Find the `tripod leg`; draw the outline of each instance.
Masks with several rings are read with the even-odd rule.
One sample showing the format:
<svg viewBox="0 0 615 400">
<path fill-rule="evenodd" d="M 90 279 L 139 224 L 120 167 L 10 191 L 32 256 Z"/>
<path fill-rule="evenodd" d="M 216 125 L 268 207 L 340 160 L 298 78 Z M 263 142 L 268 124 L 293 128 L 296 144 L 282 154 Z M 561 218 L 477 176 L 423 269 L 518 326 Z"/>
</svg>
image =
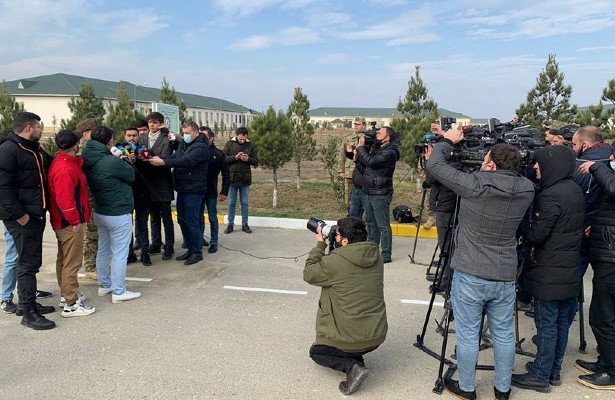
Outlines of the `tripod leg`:
<svg viewBox="0 0 615 400">
<path fill-rule="evenodd" d="M 578 298 L 579 316 L 579 327 L 580 339 L 579 352 L 583 354 L 587 354 L 586 348 L 587 344 L 585 337 L 584 322 L 584 290 L 582 284 L 581 288 L 581 292 Z"/>
<path fill-rule="evenodd" d="M 411 261 L 412 264 L 416 263 L 415 258 L 415 254 L 418 241 L 418 238 L 423 211 L 424 209 L 426 196 L 427 192 L 427 188 L 423 187 L 421 203 L 419 209 L 419 215 L 417 221 L 415 236 L 412 253 L 409 257 Z"/>
</svg>

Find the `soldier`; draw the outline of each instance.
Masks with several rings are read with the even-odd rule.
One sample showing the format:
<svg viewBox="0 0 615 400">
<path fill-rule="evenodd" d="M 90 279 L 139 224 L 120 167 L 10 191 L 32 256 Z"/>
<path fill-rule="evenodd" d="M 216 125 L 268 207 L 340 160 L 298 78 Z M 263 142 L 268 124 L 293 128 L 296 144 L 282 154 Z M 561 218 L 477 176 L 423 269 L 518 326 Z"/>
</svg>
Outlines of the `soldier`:
<svg viewBox="0 0 615 400">
<path fill-rule="evenodd" d="M 344 136 L 340 151 L 338 169 L 338 173 L 340 178 L 344 179 L 345 184 L 344 201 L 348 208 L 348 215 L 362 218 L 364 208 L 362 202 L 363 193 L 362 188 L 357 186 L 355 180 L 353 185 L 352 175 L 354 168 L 354 164 L 353 159 L 348 157 L 347 154 L 352 153 L 356 145 L 358 140 L 363 134 L 366 128 L 366 122 L 365 117 L 355 117 L 353 125 L 353 132 Z"/>
</svg>

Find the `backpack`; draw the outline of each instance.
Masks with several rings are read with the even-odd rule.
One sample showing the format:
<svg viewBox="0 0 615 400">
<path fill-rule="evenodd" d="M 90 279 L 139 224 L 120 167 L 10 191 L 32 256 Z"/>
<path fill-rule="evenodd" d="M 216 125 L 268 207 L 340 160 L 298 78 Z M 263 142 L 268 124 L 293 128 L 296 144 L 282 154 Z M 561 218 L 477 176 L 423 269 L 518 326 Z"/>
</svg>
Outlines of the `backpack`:
<svg viewBox="0 0 615 400">
<path fill-rule="evenodd" d="M 396 222 L 401 223 L 409 223 L 416 222 L 416 217 L 415 219 L 412 215 L 411 209 L 408 206 L 404 205 L 397 205 L 393 210 L 393 217 Z"/>
</svg>

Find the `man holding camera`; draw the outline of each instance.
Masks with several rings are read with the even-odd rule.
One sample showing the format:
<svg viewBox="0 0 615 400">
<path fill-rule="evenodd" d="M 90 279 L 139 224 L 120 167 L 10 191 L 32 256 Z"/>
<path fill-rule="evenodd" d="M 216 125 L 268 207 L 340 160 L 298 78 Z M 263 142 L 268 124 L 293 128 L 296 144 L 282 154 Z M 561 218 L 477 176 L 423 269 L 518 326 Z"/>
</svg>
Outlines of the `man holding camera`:
<svg viewBox="0 0 615 400">
<path fill-rule="evenodd" d="M 370 152 L 365 146 L 365 134 L 358 139 L 357 153 L 358 161 L 366 167 L 363 173 L 363 200 L 368 228 L 368 240 L 373 243 L 380 244 L 383 263 L 390 263 L 392 251 L 392 233 L 390 223 L 390 205 L 393 193 L 393 176 L 397 162 L 401 156 L 398 146 L 395 142 L 395 132 L 391 127 L 385 126 L 379 129 L 375 136 L 374 143 Z"/>
<path fill-rule="evenodd" d="M 353 132 L 345 136 L 341 148 L 339 163 L 339 177 L 343 179 L 345 183 L 344 188 L 345 198 L 348 209 L 348 215 L 362 218 L 364 212 L 362 182 L 362 175 L 353 164 L 355 151 L 358 140 L 364 134 L 366 127 L 366 121 L 365 117 L 355 117 L 353 124 Z"/>
<path fill-rule="evenodd" d="M 451 300 L 456 323 L 459 381 L 445 379 L 446 389 L 461 399 L 476 399 L 475 373 L 479 350 L 479 340 L 481 320 L 486 312 L 490 331 L 494 339 L 495 369 L 494 390 L 497 399 L 507 399 L 510 394 L 510 386 L 516 346 L 513 330 L 515 294 L 515 280 L 517 275 L 516 230 L 533 199 L 534 193 L 533 184 L 517 172 L 520 168 L 521 156 L 518 149 L 508 144 L 496 144 L 485 156 L 479 172 L 465 173 L 451 166 L 448 158 L 452 150 L 452 145 L 460 142 L 464 136 L 459 130 L 450 129 L 442 135 L 448 140 L 435 143 L 426 167 L 428 173 L 460 196 L 459 221 L 453 240 L 457 244 L 450 265 L 455 271 L 452 281 Z"/>
<path fill-rule="evenodd" d="M 348 217 L 338 220 L 335 239 L 337 248 L 325 256 L 326 244 L 322 235 L 322 226 L 318 226 L 316 235 L 317 245 L 311 251 L 306 262 L 303 274 L 305 282 L 322 288 L 320 297 L 316 323 L 316 339 L 310 350 L 310 356 L 317 364 L 346 373 L 346 380 L 340 382 L 338 390 L 347 395 L 357 391 L 370 372 L 364 365 L 363 355 L 374 350 L 384 342 L 388 328 L 383 290 L 383 262 L 377 244 L 366 242 L 367 234 L 364 222 L 356 217 Z"/>
</svg>

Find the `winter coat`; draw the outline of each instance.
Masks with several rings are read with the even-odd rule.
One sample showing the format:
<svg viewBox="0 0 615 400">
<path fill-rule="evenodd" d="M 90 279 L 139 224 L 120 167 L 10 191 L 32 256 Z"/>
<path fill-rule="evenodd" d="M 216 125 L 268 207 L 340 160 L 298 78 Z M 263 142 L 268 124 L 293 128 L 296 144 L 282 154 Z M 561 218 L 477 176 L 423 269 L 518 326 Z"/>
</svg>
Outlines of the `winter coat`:
<svg viewBox="0 0 615 400">
<path fill-rule="evenodd" d="M 454 212 L 457 195 L 452 190 L 445 186 L 435 179 L 427 172 L 425 182 L 430 188 L 429 207 L 430 211 L 435 212 L 444 212 L 449 213 Z M 462 168 L 459 162 L 450 162 L 450 165 L 457 169 Z M 448 140 L 443 138 L 439 140 L 453 144 Z"/>
<path fill-rule="evenodd" d="M 580 245 L 583 232 L 583 222 L 585 214 L 585 200 L 582 189 L 571 179 L 575 168 L 575 156 L 572 150 L 565 146 L 550 146 L 536 151 L 535 156 L 540 169 L 540 185 L 534 203 L 534 215 L 529 228 L 523 235 L 532 247 L 530 262 L 525 267 L 524 288 L 535 297 L 544 301 L 564 300 L 579 295 L 581 285 L 580 262 Z"/>
<path fill-rule="evenodd" d="M 228 196 L 230 180 L 230 174 L 228 165 L 226 161 L 224 153 L 213 144 L 209 144 L 209 163 L 207 173 L 207 197 L 217 197 L 218 193 L 218 176 L 222 173 L 222 186 L 220 192 L 223 196 Z"/>
<path fill-rule="evenodd" d="M 452 147 L 449 143 L 439 142 L 434 145 L 432 153 L 426 167 L 428 173 L 444 185 L 448 187 L 461 197 L 458 219 L 459 223 L 456 228 L 453 237 L 455 249 L 451 262 L 451 267 L 462 272 L 487 280 L 504 281 L 515 281 L 517 273 L 516 231 L 534 196 L 534 186 L 530 181 L 514 171 L 507 170 L 481 171 L 470 173 L 463 172 L 451 166 L 446 156 L 451 153 Z"/>
<path fill-rule="evenodd" d="M 596 162 L 588 169 L 605 193 L 602 201 L 598 209 L 593 217 L 590 234 L 590 260 L 594 269 L 596 264 L 615 264 L 615 173 L 606 162 Z"/>
<path fill-rule="evenodd" d="M 393 195 L 393 175 L 395 170 L 396 164 L 400 157 L 400 152 L 396 143 L 386 143 L 380 146 L 376 144 L 369 153 L 364 146 L 357 147 L 358 160 L 366 167 L 363 173 L 363 192 L 368 195 L 379 196 Z"/>
<path fill-rule="evenodd" d="M 153 166 L 147 163 L 141 163 L 138 169 L 148 186 L 148 194 L 152 202 L 171 202 L 174 198 L 174 190 L 173 179 L 171 171 L 163 166 Z M 145 145 L 152 156 L 157 156 L 163 159 L 172 155 L 173 152 L 172 147 L 166 135 L 160 133 L 153 146 L 149 147 L 149 132 L 140 138 L 140 144 Z"/>
<path fill-rule="evenodd" d="M 325 255 L 325 242 L 318 242 L 308 255 L 303 273 L 304 282 L 322 287 L 316 321 L 316 339 L 315 344 L 331 346 L 346 351 L 358 351 L 380 345 L 384 342 L 388 328 L 383 290 L 383 262 L 377 244 L 366 242 L 353 243 L 333 250 L 329 255 Z"/>
<path fill-rule="evenodd" d="M 113 155 L 107 146 L 95 140 L 89 140 L 86 145 L 82 153 L 82 157 L 84 161 L 84 168 L 89 188 L 94 198 L 94 212 L 100 215 L 113 216 L 132 214 L 134 203 L 131 185 L 135 178 L 135 173 L 132 165 Z"/>
<path fill-rule="evenodd" d="M 242 145 L 238 142 L 236 137 L 235 137 L 226 142 L 223 151 L 226 157 L 226 161 L 229 167 L 230 177 L 230 185 L 235 186 L 250 186 L 252 181 L 251 166 L 257 166 L 258 162 L 256 149 L 250 140 L 246 140 Z M 248 161 L 239 160 L 234 157 L 240 152 L 242 152 L 248 155 Z"/>
<path fill-rule="evenodd" d="M 22 217 L 27 213 L 32 217 L 43 219 L 45 216 L 48 198 L 46 177 L 48 169 L 53 158 L 41 149 L 38 141 L 31 141 L 23 138 L 11 131 L 0 147 L 0 220 L 16 220 Z"/>
<path fill-rule="evenodd" d="M 604 193 L 601 187 L 596 181 L 592 174 L 581 174 L 578 169 L 580 165 L 587 161 L 600 161 L 607 162 L 612 152 L 609 144 L 605 143 L 599 143 L 589 149 L 582 152 L 576 162 L 576 166 L 573 175 L 573 181 L 579 185 L 585 197 L 585 209 L 586 211 L 584 223 L 584 227 L 592 226 L 592 219 L 601 204 Z"/>
<path fill-rule="evenodd" d="M 174 168 L 174 172 L 175 188 L 178 193 L 184 193 L 205 194 L 207 191 L 207 178 L 209 158 L 209 142 L 205 135 L 201 134 L 189 143 L 181 142 L 176 153 L 164 159 L 167 168 Z"/>
<path fill-rule="evenodd" d="M 88 222 L 91 216 L 91 212 L 88 200 L 88 191 L 86 179 L 84 172 L 82 171 L 83 161 L 81 157 L 71 155 L 60 151 L 51 164 L 48 174 L 48 183 L 50 198 L 50 221 L 53 229 L 61 229 L 69 226 L 73 226 Z"/>
</svg>

